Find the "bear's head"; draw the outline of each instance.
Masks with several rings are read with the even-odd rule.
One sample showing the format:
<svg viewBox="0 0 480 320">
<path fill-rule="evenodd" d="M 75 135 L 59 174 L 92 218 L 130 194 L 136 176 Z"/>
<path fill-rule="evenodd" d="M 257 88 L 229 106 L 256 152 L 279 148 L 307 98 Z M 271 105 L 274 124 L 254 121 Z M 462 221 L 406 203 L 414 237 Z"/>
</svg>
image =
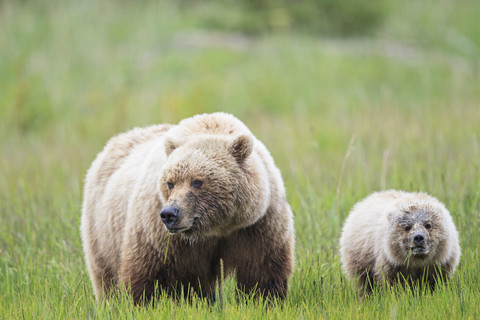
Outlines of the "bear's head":
<svg viewBox="0 0 480 320">
<path fill-rule="evenodd" d="M 245 220 L 256 220 L 245 216 L 248 212 L 248 203 L 244 199 L 255 198 L 251 193 L 254 188 L 248 186 L 257 175 L 249 169 L 247 162 L 251 161 L 251 157 L 254 141 L 250 135 L 240 135 L 236 137 L 213 135 L 198 135 L 186 141 L 177 141 L 169 136 L 165 140 L 165 152 L 167 156 L 167 160 L 161 171 L 160 184 L 160 195 L 163 205 L 160 215 L 163 222 L 171 234 L 180 233 L 183 237 L 192 238 L 203 236 L 221 236 L 227 234 L 243 224 Z"/>
<path fill-rule="evenodd" d="M 437 261 L 438 257 L 445 249 L 448 233 L 445 228 L 444 213 L 444 208 L 426 203 L 420 201 L 403 205 L 397 210 L 389 214 L 389 224 L 391 228 L 387 242 L 391 256 L 397 264 L 415 267 L 419 267 L 431 264 L 433 261 Z"/>
</svg>

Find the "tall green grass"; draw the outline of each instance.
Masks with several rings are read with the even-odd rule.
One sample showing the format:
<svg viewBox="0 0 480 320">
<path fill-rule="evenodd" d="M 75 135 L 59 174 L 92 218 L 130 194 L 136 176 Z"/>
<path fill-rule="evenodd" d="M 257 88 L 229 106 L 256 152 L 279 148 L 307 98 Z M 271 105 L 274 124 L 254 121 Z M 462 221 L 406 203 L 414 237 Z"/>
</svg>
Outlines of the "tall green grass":
<svg viewBox="0 0 480 320">
<path fill-rule="evenodd" d="M 0 318 L 11 319 L 55 318 L 144 319 L 154 318 L 230 319 L 337 318 L 478 318 L 480 211 L 480 82 L 477 53 L 459 50 L 433 29 L 441 16 L 446 18 L 444 28 L 459 31 L 474 49 L 478 44 L 478 23 L 468 10 L 454 6 L 448 1 L 422 2 L 412 7 L 399 5 L 379 32 L 381 38 L 370 40 L 324 40 L 295 33 L 250 37 L 197 30 L 202 20 L 170 3 L 148 2 L 107 1 L 0 2 L 0 312 Z M 290 204 L 295 214 L 296 242 L 296 267 L 287 301 L 271 307 L 235 297 L 234 280 L 228 279 L 223 290 L 224 304 L 209 305 L 196 297 L 190 303 L 159 297 L 155 306 L 134 307 L 126 296 L 96 303 L 85 266 L 79 232 L 83 177 L 92 160 L 111 136 L 132 127 L 164 122 L 173 123 L 198 113 L 220 110 L 235 114 L 267 145 L 283 175 Z M 398 287 L 374 293 L 369 299 L 357 299 L 354 286 L 341 275 L 337 244 L 343 222 L 353 204 L 375 190 L 392 188 L 427 191 L 442 200 L 450 210 L 458 229 L 463 250 L 461 262 L 453 280 L 446 287 L 432 292 L 417 293 Z M 425 41 L 414 37 L 418 26 Z M 452 12 L 461 12 L 463 18 L 452 16 Z"/>
</svg>

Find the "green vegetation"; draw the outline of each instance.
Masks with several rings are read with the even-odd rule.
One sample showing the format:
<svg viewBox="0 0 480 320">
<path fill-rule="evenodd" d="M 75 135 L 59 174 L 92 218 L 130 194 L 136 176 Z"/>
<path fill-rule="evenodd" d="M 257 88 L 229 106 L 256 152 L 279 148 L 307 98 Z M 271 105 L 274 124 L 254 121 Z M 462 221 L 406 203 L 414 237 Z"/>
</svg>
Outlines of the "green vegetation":
<svg viewBox="0 0 480 320">
<path fill-rule="evenodd" d="M 236 12 L 211 2 L 175 6 L 172 2 L 134 1 L 0 1 L 0 319 L 54 319 L 77 318 L 120 319 L 181 318 L 202 319 L 381 318 L 479 319 L 478 289 L 480 285 L 480 88 L 479 52 L 480 40 L 479 1 L 438 1 L 392 2 L 370 39 L 323 39 L 291 30 L 251 36 L 215 31 L 205 21 L 206 12 L 223 20 Z M 247 303 L 248 297 L 236 301 L 233 280 L 226 280 L 223 305 L 214 305 L 195 299 L 190 303 L 159 297 L 155 307 L 134 307 L 125 296 L 96 304 L 84 262 L 79 232 L 83 177 L 92 160 L 111 136 L 132 127 L 163 122 L 175 123 L 194 114 L 221 110 L 235 114 L 267 145 L 283 175 L 289 199 L 295 214 L 297 264 L 288 299 L 279 306 L 266 307 L 257 302 Z M 337 244 L 344 219 L 354 203 L 373 191 L 390 188 L 427 191 L 442 200 L 451 211 L 460 234 L 463 255 L 457 273 L 448 286 L 433 293 L 404 290 L 399 287 L 375 293 L 367 300 L 356 299 L 354 286 L 342 277 Z"/>
<path fill-rule="evenodd" d="M 341 1 L 331 0 L 299 0 L 295 1 L 287 0 L 214 0 L 206 1 L 184 0 L 181 7 L 183 12 L 194 11 L 197 18 L 202 27 L 240 30 L 247 33 L 264 33 L 270 31 L 299 31 L 313 34 L 350 36 L 355 35 L 363 35 L 372 33 L 377 27 L 383 23 L 391 8 L 389 0 L 372 0 L 368 1 L 356 0 L 345 0 Z"/>
</svg>

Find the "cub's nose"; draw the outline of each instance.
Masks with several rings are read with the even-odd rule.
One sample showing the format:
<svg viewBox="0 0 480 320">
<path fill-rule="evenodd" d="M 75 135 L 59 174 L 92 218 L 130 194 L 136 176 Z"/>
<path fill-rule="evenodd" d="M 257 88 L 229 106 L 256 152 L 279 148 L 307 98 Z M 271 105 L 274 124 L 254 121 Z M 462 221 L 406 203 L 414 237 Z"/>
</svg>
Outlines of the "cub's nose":
<svg viewBox="0 0 480 320">
<path fill-rule="evenodd" d="M 425 240 L 425 238 L 423 234 L 421 233 L 416 233 L 418 234 L 414 234 L 413 241 L 416 246 L 422 246 L 424 244 Z"/>
<path fill-rule="evenodd" d="M 173 206 L 166 206 L 161 210 L 160 215 L 163 222 L 167 227 L 167 228 L 171 228 L 177 221 L 179 217 L 179 209 Z"/>
</svg>

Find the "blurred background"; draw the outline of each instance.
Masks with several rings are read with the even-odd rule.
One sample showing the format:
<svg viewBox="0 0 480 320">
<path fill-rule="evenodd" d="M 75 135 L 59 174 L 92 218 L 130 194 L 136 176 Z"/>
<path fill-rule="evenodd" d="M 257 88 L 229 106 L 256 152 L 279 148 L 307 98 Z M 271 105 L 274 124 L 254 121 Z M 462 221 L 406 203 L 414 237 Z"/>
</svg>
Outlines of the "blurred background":
<svg viewBox="0 0 480 320">
<path fill-rule="evenodd" d="M 45 272 L 68 288 L 86 277 L 78 229 L 80 217 L 83 179 L 89 165 L 111 136 L 134 127 L 158 123 L 174 123 L 198 113 L 221 111 L 232 113 L 243 121 L 271 152 L 284 177 L 288 199 L 295 213 L 297 236 L 297 271 L 314 272 L 316 276 L 328 275 L 331 267 L 339 274 L 337 243 L 343 221 L 352 205 L 372 191 L 391 188 L 429 191 L 447 204 L 461 233 L 462 245 L 475 247 L 479 245 L 480 167 L 480 2 L 473 0 L 430 0 L 408 1 L 382 0 L 202 0 L 163 1 L 95 0 L 0 0 L 0 263 L 1 275 L 14 284 L 23 291 L 34 290 L 21 274 L 28 274 L 40 283 L 39 273 Z M 300 295 L 302 277 L 296 276 L 292 295 Z M 40 270 L 29 268 L 33 263 L 42 266 Z"/>
</svg>

